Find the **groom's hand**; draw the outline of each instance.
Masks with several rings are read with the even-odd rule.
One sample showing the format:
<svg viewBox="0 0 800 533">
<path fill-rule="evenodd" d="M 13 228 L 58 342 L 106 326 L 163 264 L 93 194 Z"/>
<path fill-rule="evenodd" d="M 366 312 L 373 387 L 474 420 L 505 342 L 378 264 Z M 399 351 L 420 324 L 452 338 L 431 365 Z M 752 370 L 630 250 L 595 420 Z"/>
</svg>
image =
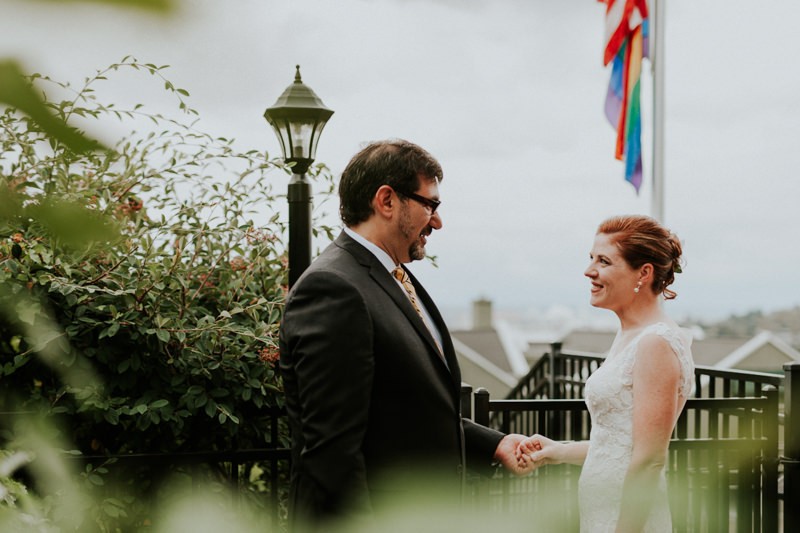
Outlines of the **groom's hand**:
<svg viewBox="0 0 800 533">
<path fill-rule="evenodd" d="M 519 461 L 518 452 L 518 446 L 528 437 L 520 434 L 508 434 L 501 440 L 496 449 L 494 457 L 497 460 L 509 471 L 518 476 L 526 475 L 536 468 L 531 461 L 526 463 Z"/>
</svg>

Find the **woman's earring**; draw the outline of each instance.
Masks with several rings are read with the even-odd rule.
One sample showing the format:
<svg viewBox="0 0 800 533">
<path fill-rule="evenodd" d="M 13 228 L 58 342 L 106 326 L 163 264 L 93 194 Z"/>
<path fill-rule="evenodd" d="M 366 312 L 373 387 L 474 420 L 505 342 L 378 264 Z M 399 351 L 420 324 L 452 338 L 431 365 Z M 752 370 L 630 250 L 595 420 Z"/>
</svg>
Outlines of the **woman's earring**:
<svg viewBox="0 0 800 533">
<path fill-rule="evenodd" d="M 637 286 L 633 289 L 634 293 L 638 293 L 637 294 L 641 291 L 640 290 L 642 283 L 640 280 L 637 284 Z"/>
</svg>

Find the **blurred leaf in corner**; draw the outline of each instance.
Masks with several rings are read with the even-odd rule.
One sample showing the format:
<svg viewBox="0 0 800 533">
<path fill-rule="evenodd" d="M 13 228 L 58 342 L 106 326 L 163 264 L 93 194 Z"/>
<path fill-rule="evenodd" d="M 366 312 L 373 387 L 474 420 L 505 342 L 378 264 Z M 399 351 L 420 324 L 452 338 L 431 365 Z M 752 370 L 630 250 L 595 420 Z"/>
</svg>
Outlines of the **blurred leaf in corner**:
<svg viewBox="0 0 800 533">
<path fill-rule="evenodd" d="M 78 153 L 83 153 L 103 148 L 98 142 L 87 137 L 52 114 L 37 93 L 35 89 L 31 86 L 22 70 L 16 62 L 9 60 L 1 60 L 0 65 L 0 104 L 6 104 L 27 115 L 36 122 L 43 131 L 53 138 L 61 142 L 71 150 Z"/>
<path fill-rule="evenodd" d="M 172 11 L 176 4 L 176 0 L 45 0 L 51 3 L 88 3 L 105 4 L 113 7 L 128 8 L 133 8 L 151 11 L 157 11 L 165 13 Z"/>
<path fill-rule="evenodd" d="M 22 209 L 21 200 L 18 195 L 13 192 L 9 187 L 4 187 L 0 186 L 0 231 L 10 231 L 10 229 L 3 226 L 4 223 L 12 220 L 20 214 Z"/>
<path fill-rule="evenodd" d="M 65 246 L 73 250 L 81 250 L 92 244 L 101 244 L 115 242 L 121 238 L 121 227 L 114 218 L 91 209 L 75 201 L 56 198 L 43 198 L 29 205 L 23 205 L 23 198 L 6 187 L 0 187 L 0 231 L 11 231 L 11 228 L 16 227 L 18 218 L 34 219 L 48 234 L 57 239 Z"/>
<path fill-rule="evenodd" d="M 24 207 L 24 213 L 44 227 L 48 233 L 59 238 L 64 245 L 70 248 L 78 250 L 92 243 L 105 243 L 112 242 L 120 238 L 120 227 L 112 218 L 74 202 L 50 198 L 40 204 Z"/>
</svg>

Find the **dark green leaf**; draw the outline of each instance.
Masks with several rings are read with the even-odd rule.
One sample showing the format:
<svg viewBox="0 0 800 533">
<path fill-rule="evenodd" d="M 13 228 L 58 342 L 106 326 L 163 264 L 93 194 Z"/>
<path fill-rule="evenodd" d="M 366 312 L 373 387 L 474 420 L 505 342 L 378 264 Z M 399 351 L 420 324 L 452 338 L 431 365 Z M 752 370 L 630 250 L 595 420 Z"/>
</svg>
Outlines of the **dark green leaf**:
<svg viewBox="0 0 800 533">
<path fill-rule="evenodd" d="M 168 405 L 169 405 L 169 401 L 165 399 L 161 399 L 155 401 L 151 403 L 149 407 L 152 409 L 159 409 Z"/>
</svg>

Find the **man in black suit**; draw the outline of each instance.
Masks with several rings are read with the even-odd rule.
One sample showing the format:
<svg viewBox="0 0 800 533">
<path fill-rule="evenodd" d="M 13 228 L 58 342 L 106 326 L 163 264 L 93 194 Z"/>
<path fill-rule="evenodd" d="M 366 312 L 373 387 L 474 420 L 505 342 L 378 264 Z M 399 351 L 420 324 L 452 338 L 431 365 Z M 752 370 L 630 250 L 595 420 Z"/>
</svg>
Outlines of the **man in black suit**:
<svg viewBox="0 0 800 533">
<path fill-rule="evenodd" d="M 467 463 L 472 467 L 489 466 L 493 460 L 520 474 L 514 452 L 522 435 L 505 435 L 460 417 L 460 371 L 448 330 L 433 301 L 404 265 L 425 258 L 425 245 L 433 230 L 441 229 L 438 184 L 442 177 L 441 165 L 427 152 L 413 143 L 400 140 L 372 143 L 355 155 L 343 172 L 339 188 L 341 217 L 346 227 L 336 240 L 313 262 L 289 293 L 280 332 L 280 362 L 292 435 L 292 464 L 289 519 L 316 528 L 332 517 L 370 515 L 381 491 L 395 486 L 381 481 L 399 479 L 388 474 L 423 469 L 458 492 Z M 405 289 L 400 277 L 405 273 L 414 289 Z"/>
</svg>

